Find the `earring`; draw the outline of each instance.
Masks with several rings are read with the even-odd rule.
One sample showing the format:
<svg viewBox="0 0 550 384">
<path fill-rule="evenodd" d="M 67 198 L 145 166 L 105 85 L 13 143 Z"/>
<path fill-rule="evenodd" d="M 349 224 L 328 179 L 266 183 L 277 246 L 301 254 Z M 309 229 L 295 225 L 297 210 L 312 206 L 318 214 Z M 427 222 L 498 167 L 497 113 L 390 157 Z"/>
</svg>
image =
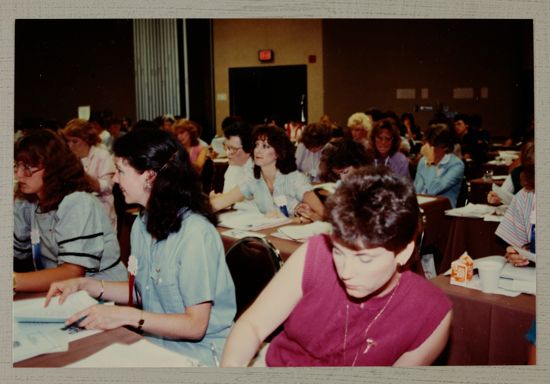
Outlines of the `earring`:
<svg viewBox="0 0 550 384">
<path fill-rule="evenodd" d="M 152 188 L 151 182 L 148 180 L 146 180 L 144 184 L 144 190 L 148 192 L 150 192 Z"/>
</svg>

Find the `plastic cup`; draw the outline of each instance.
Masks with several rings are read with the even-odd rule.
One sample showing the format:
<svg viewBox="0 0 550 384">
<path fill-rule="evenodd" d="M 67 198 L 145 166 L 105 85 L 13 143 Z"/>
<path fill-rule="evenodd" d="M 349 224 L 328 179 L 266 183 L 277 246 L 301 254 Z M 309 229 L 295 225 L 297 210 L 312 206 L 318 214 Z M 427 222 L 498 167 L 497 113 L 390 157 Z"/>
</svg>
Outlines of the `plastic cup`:
<svg viewBox="0 0 550 384">
<path fill-rule="evenodd" d="M 486 293 L 493 293 L 498 290 L 500 275 L 501 270 L 503 266 L 502 263 L 497 262 L 493 261 L 486 261 L 478 263 L 477 267 L 479 274 L 480 280 L 481 290 Z"/>
</svg>

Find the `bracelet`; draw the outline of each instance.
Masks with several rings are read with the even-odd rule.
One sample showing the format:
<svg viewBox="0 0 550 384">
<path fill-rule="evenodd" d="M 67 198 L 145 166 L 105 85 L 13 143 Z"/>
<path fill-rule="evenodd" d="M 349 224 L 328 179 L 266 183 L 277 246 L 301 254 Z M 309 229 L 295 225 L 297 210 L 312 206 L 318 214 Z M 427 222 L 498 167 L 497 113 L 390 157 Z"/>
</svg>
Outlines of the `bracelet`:
<svg viewBox="0 0 550 384">
<path fill-rule="evenodd" d="M 101 286 L 101 291 L 97 298 L 95 298 L 99 301 L 101 300 L 104 293 L 104 280 L 100 280 Z"/>
<path fill-rule="evenodd" d="M 136 330 L 139 332 L 143 331 L 142 330 L 142 328 L 144 324 L 143 310 L 141 310 L 140 321 L 139 319 L 138 325 Z"/>
</svg>

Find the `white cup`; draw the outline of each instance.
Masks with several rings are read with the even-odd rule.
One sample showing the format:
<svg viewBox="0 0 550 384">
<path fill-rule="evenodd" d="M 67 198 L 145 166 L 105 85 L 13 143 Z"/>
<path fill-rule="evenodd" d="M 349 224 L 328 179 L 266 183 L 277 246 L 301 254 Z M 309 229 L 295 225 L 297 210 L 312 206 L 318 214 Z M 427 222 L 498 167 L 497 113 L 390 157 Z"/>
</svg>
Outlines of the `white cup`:
<svg viewBox="0 0 550 384">
<path fill-rule="evenodd" d="M 476 263 L 479 274 L 480 280 L 481 290 L 486 293 L 493 293 L 497 291 L 499 283 L 501 268 L 502 270 L 503 264 L 498 262 L 486 260 L 486 261 Z"/>
</svg>

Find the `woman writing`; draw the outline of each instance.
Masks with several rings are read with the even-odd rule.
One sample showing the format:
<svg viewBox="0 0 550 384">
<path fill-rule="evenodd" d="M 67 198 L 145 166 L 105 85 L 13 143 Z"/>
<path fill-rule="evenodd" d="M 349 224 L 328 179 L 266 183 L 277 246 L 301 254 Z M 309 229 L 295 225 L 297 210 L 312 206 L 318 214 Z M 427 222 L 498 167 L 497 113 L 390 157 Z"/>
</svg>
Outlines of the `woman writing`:
<svg viewBox="0 0 550 384">
<path fill-rule="evenodd" d="M 263 340 L 284 321 L 284 330 L 274 338 L 267 349 L 266 362 L 267 366 L 351 366 L 394 365 L 399 366 L 430 365 L 446 345 L 451 319 L 451 302 L 441 291 L 424 278 L 409 271 L 401 273 L 399 266 L 405 265 L 413 252 L 419 224 L 419 208 L 412 184 L 390 173 L 386 170 L 366 167 L 352 172 L 327 201 L 327 218 L 334 228 L 331 236 L 322 235 L 313 237 L 290 257 L 248 310 L 237 321 L 228 339 L 222 359 L 222 366 L 247 366 Z"/>
<path fill-rule="evenodd" d="M 16 143 L 14 171 L 18 183 L 14 205 L 14 256 L 16 263 L 27 261 L 33 271 L 18 272 L 14 274 L 14 289 L 18 291 L 46 291 L 53 281 L 82 276 L 94 276 L 116 280 L 126 280 L 127 272 L 119 257 L 119 247 L 115 232 L 99 200 L 92 194 L 93 188 L 89 177 L 85 172 L 81 163 L 71 151 L 63 139 L 51 130 L 41 129 L 26 136 Z"/>
<path fill-rule="evenodd" d="M 117 216 L 114 208 L 113 185 L 113 177 L 115 170 L 114 162 L 110 153 L 105 149 L 100 146 L 101 140 L 93 126 L 88 121 L 81 119 L 71 119 L 63 129 L 62 133 L 68 143 L 69 147 L 82 163 L 87 174 L 91 176 L 92 184 L 94 191 L 102 203 L 115 229 L 117 228 Z"/>
<path fill-rule="evenodd" d="M 70 323 L 86 316 L 79 326 L 91 329 L 110 329 L 127 325 L 142 330 L 153 342 L 196 359 L 204 365 L 215 366 L 236 311 L 234 286 L 225 261 L 223 245 L 214 225 L 216 220 L 206 197 L 202 192 L 200 179 L 183 147 L 167 132 L 159 130 L 131 131 L 116 142 L 113 147 L 116 167 L 115 180 L 119 184 L 127 203 L 136 203 L 144 207 L 144 211 L 134 222 L 131 234 L 132 255 L 129 264 L 136 262 L 135 281 L 135 303 L 143 310 L 128 306 L 114 306 L 96 305 L 77 313 L 66 321 Z M 86 290 L 91 296 L 113 301 L 119 304 L 128 304 L 132 287 L 128 284 L 81 278 L 52 284 L 47 296 L 46 305 L 53 296 L 60 295 L 62 303 L 68 295 L 79 290 Z"/>
<path fill-rule="evenodd" d="M 234 188 L 225 194 L 211 195 L 211 203 L 215 210 L 220 210 L 246 198 L 253 198 L 260 211 L 265 214 L 293 216 L 294 214 L 304 216 L 308 219 L 313 220 L 321 217 L 324 209 L 322 203 L 315 194 L 305 175 L 297 171 L 294 154 L 295 150 L 293 145 L 287 135 L 281 128 L 274 126 L 260 125 L 253 131 L 253 141 L 255 145 L 253 152 L 254 160 L 254 180 L 245 183 Z"/>
</svg>

